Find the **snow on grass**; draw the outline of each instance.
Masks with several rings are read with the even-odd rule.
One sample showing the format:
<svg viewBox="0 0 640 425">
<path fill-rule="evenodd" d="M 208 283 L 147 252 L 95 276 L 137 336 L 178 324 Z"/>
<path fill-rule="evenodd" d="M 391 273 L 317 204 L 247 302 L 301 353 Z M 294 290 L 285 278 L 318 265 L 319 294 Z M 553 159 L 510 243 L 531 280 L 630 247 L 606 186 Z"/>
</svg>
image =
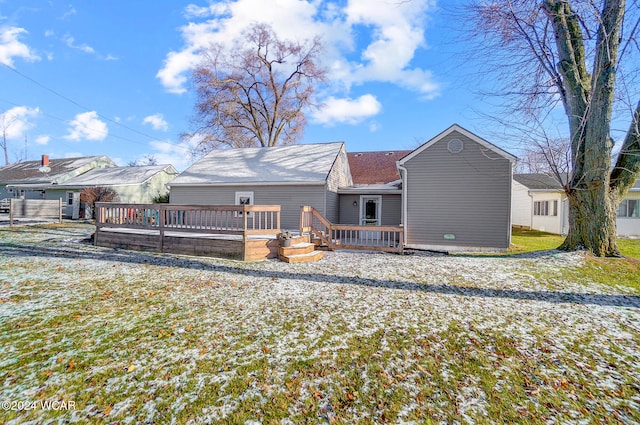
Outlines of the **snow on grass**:
<svg viewBox="0 0 640 425">
<path fill-rule="evenodd" d="M 365 423 L 484 422 L 570 422 L 610 420 L 637 422 L 640 387 L 640 298 L 632 289 L 562 279 L 563 272 L 579 273 L 585 262 L 583 253 L 550 252 L 505 257 L 383 254 L 352 252 L 328 252 L 319 263 L 289 264 L 273 261 L 255 263 L 106 249 L 82 242 L 93 229 L 85 224 L 0 229 L 0 400 L 75 400 L 76 411 L 0 411 L 0 422 L 16 423 L 66 420 L 97 423 L 171 422 L 176 423 L 289 423 L 312 422 Z"/>
</svg>

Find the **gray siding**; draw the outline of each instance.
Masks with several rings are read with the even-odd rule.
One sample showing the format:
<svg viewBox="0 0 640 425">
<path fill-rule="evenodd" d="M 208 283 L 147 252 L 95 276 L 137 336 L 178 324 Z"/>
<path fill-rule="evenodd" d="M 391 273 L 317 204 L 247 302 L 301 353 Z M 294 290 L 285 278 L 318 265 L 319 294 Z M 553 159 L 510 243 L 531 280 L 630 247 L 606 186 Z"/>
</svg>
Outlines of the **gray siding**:
<svg viewBox="0 0 640 425">
<path fill-rule="evenodd" d="M 407 176 L 407 245 L 436 245 L 508 249 L 510 239 L 511 162 L 507 159 L 457 132 L 454 131 L 406 162 Z M 461 153 L 453 154 L 447 151 L 447 143 L 454 138 L 464 141 L 464 148 Z M 455 240 L 447 240 L 444 235 L 455 235 Z"/>
<path fill-rule="evenodd" d="M 340 198 L 337 192 L 326 190 L 326 209 L 325 216 L 329 221 L 333 223 L 337 223 L 339 219 L 340 215 Z"/>
<path fill-rule="evenodd" d="M 381 224 L 389 226 L 398 226 L 401 222 L 401 195 L 382 195 L 382 199 Z M 340 215 L 338 223 L 341 224 L 359 224 L 360 195 L 352 195 L 342 194 L 340 197 Z M 352 205 L 355 200 L 359 204 L 356 206 Z"/>
<path fill-rule="evenodd" d="M 337 223 L 340 218 L 340 198 L 337 192 L 340 187 L 347 187 L 352 185 L 352 180 L 345 148 L 343 146 L 336 158 L 332 168 L 327 177 L 326 207 L 325 216 L 330 222 Z"/>
<path fill-rule="evenodd" d="M 172 186 L 170 193 L 170 203 L 175 204 L 214 205 L 235 205 L 235 192 L 254 192 L 254 205 L 281 205 L 281 229 L 294 230 L 299 230 L 300 206 L 305 205 L 313 206 L 325 216 L 325 185 L 308 186 L 286 185 L 277 185 L 275 186 L 238 186 L 200 187 Z"/>
</svg>

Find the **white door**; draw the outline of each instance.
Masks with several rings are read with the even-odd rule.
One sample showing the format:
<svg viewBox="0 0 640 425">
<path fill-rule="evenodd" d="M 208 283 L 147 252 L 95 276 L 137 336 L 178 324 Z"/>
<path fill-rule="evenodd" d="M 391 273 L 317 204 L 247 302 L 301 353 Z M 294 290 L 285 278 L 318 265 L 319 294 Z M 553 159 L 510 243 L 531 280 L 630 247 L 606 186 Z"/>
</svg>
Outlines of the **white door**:
<svg viewBox="0 0 640 425">
<path fill-rule="evenodd" d="M 381 225 L 381 196 L 366 196 L 362 195 L 360 201 L 360 225 Z"/>
<path fill-rule="evenodd" d="M 360 225 L 377 226 L 381 225 L 381 205 L 382 201 L 381 196 L 363 196 L 360 197 Z M 360 239 L 365 243 L 369 245 L 380 239 L 380 232 L 374 231 L 360 231 Z"/>
</svg>

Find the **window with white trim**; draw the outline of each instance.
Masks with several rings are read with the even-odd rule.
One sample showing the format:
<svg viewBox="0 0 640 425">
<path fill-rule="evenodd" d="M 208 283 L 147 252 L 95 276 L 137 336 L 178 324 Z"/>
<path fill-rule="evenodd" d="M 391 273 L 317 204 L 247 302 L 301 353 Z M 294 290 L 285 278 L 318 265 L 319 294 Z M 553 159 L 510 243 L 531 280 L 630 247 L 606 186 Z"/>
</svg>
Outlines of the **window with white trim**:
<svg viewBox="0 0 640 425">
<path fill-rule="evenodd" d="M 634 199 L 624 199 L 620 204 L 617 210 L 617 217 L 626 218 L 640 218 L 640 200 Z"/>
<path fill-rule="evenodd" d="M 558 200 L 552 201 L 534 201 L 534 216 L 558 216 Z"/>
<path fill-rule="evenodd" d="M 74 192 L 69 191 L 68 193 L 67 191 L 67 205 L 71 206 L 72 205 L 73 205 L 74 196 Z"/>
<path fill-rule="evenodd" d="M 250 191 L 252 192 L 246 191 L 248 192 L 235 192 L 235 204 L 240 206 L 245 205 L 253 205 L 254 203 L 254 192 Z M 250 217 L 251 213 L 246 214 Z M 239 215 L 242 216 L 242 214 L 240 211 Z"/>
</svg>

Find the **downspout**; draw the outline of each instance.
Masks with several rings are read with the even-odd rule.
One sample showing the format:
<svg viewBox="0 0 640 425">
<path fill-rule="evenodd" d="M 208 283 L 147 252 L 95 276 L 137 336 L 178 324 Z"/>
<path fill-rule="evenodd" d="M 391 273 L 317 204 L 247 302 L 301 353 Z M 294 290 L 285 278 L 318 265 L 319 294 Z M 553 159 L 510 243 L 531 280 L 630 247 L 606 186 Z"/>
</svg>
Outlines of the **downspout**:
<svg viewBox="0 0 640 425">
<path fill-rule="evenodd" d="M 401 224 L 403 227 L 403 236 L 404 244 L 407 245 L 407 209 L 408 202 L 407 197 L 407 189 L 408 175 L 407 170 L 404 166 L 397 163 L 397 167 L 401 174 L 402 180 L 402 199 L 401 220 Z"/>
<path fill-rule="evenodd" d="M 529 191 L 528 189 L 528 195 L 531 199 L 530 206 L 530 230 L 534 230 L 533 227 L 534 208 L 533 196 L 530 189 Z"/>
</svg>

